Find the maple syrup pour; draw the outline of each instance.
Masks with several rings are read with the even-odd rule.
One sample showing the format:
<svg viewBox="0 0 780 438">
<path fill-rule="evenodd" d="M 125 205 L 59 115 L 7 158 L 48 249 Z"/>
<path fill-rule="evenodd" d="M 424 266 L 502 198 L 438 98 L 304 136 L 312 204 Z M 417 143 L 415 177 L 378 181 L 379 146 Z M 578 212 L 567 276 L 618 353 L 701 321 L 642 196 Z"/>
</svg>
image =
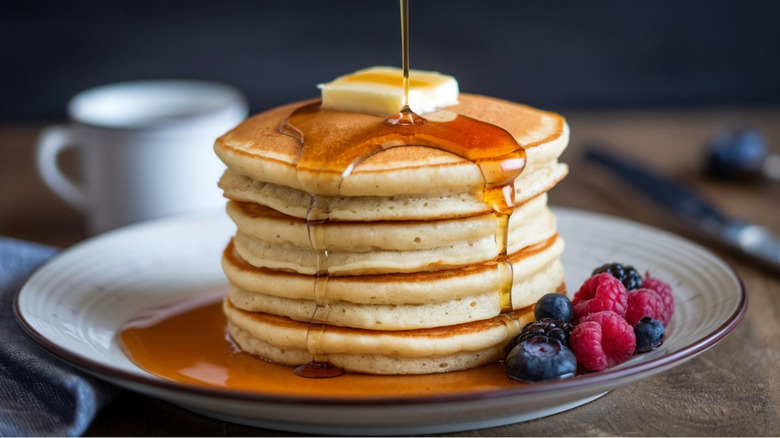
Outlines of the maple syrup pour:
<svg viewBox="0 0 780 438">
<path fill-rule="evenodd" d="M 458 114 L 446 121 L 428 120 L 414 113 L 408 105 L 409 81 L 409 41 L 408 0 L 400 0 L 402 45 L 403 93 L 402 108 L 398 114 L 387 119 L 367 114 L 355 114 L 347 128 L 333 118 L 341 112 L 321 109 L 319 101 L 295 109 L 280 127 L 278 131 L 297 140 L 301 148 L 296 167 L 299 184 L 312 195 L 306 218 L 311 248 L 317 252 L 317 270 L 313 283 L 316 305 L 307 334 L 307 348 L 314 358 L 314 362 L 296 368 L 296 374 L 306 377 L 324 377 L 340 373 L 332 370 L 319 346 L 321 336 L 326 329 L 330 307 L 327 295 L 327 280 L 329 276 L 328 253 L 323 240 L 323 227 L 329 220 L 329 199 L 315 193 L 341 193 L 342 184 L 359 164 L 381 151 L 401 146 L 421 146 L 442 150 L 469 160 L 478 166 L 484 179 L 483 199 L 493 210 L 497 218 L 495 237 L 498 251 L 497 266 L 502 279 L 499 291 L 501 312 L 505 313 L 514 311 L 512 300 L 513 268 L 507 257 L 509 219 L 514 209 L 515 199 L 514 181 L 522 171 L 526 162 L 526 152 L 507 131 L 497 126 Z"/>
<path fill-rule="evenodd" d="M 402 51 L 402 60 L 403 82 L 402 81 L 403 93 L 402 108 L 400 113 L 406 112 L 411 113 L 409 106 L 409 102 L 408 98 L 409 94 L 409 68 L 410 64 L 409 51 L 409 0 L 399 0 L 400 7 L 401 25 Z"/>
</svg>

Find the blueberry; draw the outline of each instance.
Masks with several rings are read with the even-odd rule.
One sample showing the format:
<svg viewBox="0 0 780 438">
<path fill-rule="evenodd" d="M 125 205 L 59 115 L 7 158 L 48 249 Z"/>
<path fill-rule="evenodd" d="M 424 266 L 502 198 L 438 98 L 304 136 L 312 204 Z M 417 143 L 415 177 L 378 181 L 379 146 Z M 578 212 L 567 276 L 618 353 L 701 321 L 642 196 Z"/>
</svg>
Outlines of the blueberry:
<svg viewBox="0 0 780 438">
<path fill-rule="evenodd" d="M 566 295 L 558 293 L 548 293 L 539 299 L 536 304 L 534 310 L 534 315 L 537 320 L 548 318 L 558 321 L 571 322 L 574 317 L 574 310 L 571 302 Z"/>
<path fill-rule="evenodd" d="M 644 316 L 634 327 L 634 331 L 636 336 L 636 353 L 643 353 L 648 352 L 662 344 L 664 340 L 664 329 L 663 325 L 660 321 L 655 320 L 648 316 Z"/>
<path fill-rule="evenodd" d="M 706 161 L 705 165 L 707 174 L 714 177 L 739 178 L 749 178 L 759 176 L 764 162 L 768 155 L 766 140 L 759 131 L 749 129 L 739 129 L 713 138 L 706 144 Z"/>
<path fill-rule="evenodd" d="M 517 345 L 507 354 L 504 364 L 508 377 L 517 380 L 534 382 L 539 381 L 571 377 L 575 374 L 577 363 L 573 352 L 568 348 L 564 346 L 557 340 L 548 338 L 544 336 L 537 336 L 527 341 Z"/>
</svg>

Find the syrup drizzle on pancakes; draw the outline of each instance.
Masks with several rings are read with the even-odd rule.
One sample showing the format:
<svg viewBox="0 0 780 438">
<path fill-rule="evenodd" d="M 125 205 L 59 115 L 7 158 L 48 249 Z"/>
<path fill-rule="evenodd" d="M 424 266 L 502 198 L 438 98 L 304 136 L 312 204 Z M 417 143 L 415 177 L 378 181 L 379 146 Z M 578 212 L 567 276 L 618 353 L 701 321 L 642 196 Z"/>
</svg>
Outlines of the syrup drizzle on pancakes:
<svg viewBox="0 0 780 438">
<path fill-rule="evenodd" d="M 507 257 L 509 219 L 515 206 L 515 192 L 514 181 L 524 169 L 526 162 L 526 152 L 507 131 L 500 127 L 465 116 L 452 113 L 425 118 L 414 113 L 408 106 L 409 76 L 408 19 L 408 0 L 400 0 L 402 24 L 403 85 L 404 95 L 402 108 L 398 114 L 386 119 L 378 116 L 357 118 L 349 129 L 355 133 L 346 139 L 333 140 L 332 134 L 339 127 L 332 119 L 339 111 L 321 109 L 319 102 L 311 103 L 294 110 L 280 126 L 280 132 L 296 139 L 300 144 L 300 153 L 296 166 L 300 185 L 311 188 L 332 187 L 340 193 L 341 186 L 359 164 L 378 153 L 391 148 L 409 146 L 422 146 L 446 151 L 475 163 L 484 177 L 483 199 L 492 209 L 498 220 L 495 237 L 499 252 L 496 265 L 503 280 L 499 293 L 502 313 L 509 314 L 513 311 L 512 296 L 513 275 L 512 266 Z M 306 219 L 311 248 L 317 252 L 317 272 L 314 276 L 313 285 L 317 306 L 312 316 L 307 337 L 307 346 L 314 359 L 311 363 L 300 366 L 294 371 L 300 376 L 318 378 L 339 376 L 343 371 L 328 364 L 328 358 L 319 347 L 319 340 L 326 330 L 330 308 L 327 293 L 327 283 L 330 275 L 328 267 L 328 249 L 324 242 L 324 226 L 330 219 L 329 198 L 312 193 Z"/>
</svg>

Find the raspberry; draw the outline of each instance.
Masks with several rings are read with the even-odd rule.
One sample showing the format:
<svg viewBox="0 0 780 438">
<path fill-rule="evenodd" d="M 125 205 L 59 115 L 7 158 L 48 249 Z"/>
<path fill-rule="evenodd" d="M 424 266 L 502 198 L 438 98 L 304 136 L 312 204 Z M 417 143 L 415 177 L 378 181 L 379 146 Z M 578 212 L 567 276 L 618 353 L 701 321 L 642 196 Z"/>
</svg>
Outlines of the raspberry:
<svg viewBox="0 0 780 438">
<path fill-rule="evenodd" d="M 631 326 L 635 326 L 639 320 L 646 316 L 660 321 L 665 311 L 665 305 L 661 297 L 654 290 L 642 288 L 634 290 L 628 291 L 628 308 L 626 312 L 625 319 Z"/>
<path fill-rule="evenodd" d="M 631 266 L 620 264 L 622 263 L 608 263 L 596 268 L 590 275 L 594 275 L 599 273 L 606 272 L 612 275 L 619 280 L 625 286 L 627 290 L 638 289 L 643 287 L 643 282 L 641 277 L 637 270 Z"/>
<path fill-rule="evenodd" d="M 647 272 L 644 281 L 644 287 L 655 291 L 661 298 L 664 304 L 664 310 L 661 315 L 655 318 L 663 323 L 664 327 L 670 321 L 674 311 L 674 299 L 671 286 L 667 283 L 655 277 L 651 277 Z"/>
<path fill-rule="evenodd" d="M 575 318 L 581 318 L 591 313 L 609 310 L 624 316 L 627 308 L 627 291 L 620 281 L 608 273 L 601 273 L 587 279 L 575 294 L 572 303 L 574 307 Z"/>
<path fill-rule="evenodd" d="M 574 329 L 571 334 L 570 339 L 571 346 L 579 364 L 584 368 L 591 371 L 600 371 L 622 363 L 633 355 L 636 347 L 636 337 L 633 329 L 622 316 L 612 311 L 602 311 L 585 316 Z"/>
</svg>

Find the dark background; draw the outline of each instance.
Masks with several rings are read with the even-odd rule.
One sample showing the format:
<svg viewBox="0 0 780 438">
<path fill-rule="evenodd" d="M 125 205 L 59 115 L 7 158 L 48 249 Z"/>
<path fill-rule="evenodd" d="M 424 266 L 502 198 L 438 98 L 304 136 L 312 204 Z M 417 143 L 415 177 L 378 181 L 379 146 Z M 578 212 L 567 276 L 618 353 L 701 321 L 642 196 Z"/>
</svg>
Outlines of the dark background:
<svg viewBox="0 0 780 438">
<path fill-rule="evenodd" d="M 411 0 L 411 67 L 438 70 L 458 77 L 462 91 L 498 96 L 546 108 L 648 106 L 773 105 L 780 103 L 780 1 L 587 1 Z M 111 82 L 148 78 L 195 78 L 231 83 L 248 94 L 253 112 L 288 101 L 318 95 L 316 84 L 369 65 L 400 65 L 400 28 L 398 0 L 304 0 L 268 1 L 231 0 L 83 1 L 74 2 L 32 0 L 0 3 L 0 120 L 18 120 L 64 118 L 66 101 L 80 90 Z"/>
</svg>

